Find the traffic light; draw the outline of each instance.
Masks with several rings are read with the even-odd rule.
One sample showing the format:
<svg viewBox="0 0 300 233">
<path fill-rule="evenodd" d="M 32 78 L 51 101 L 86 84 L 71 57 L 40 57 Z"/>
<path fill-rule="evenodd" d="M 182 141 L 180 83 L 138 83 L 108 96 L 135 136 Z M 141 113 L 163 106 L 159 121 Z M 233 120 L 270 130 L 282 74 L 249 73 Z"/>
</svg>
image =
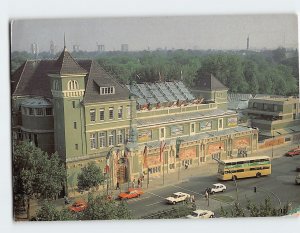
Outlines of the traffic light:
<svg viewBox="0 0 300 233">
<path fill-rule="evenodd" d="M 254 191 L 256 194 L 257 190 L 257 187 L 254 187 Z"/>
</svg>

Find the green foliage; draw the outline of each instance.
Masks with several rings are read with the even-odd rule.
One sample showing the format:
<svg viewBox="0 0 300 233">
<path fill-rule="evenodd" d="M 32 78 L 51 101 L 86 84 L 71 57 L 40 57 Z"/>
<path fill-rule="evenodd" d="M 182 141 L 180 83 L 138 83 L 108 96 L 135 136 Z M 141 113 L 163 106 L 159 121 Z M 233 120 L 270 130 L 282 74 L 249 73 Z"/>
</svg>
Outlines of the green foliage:
<svg viewBox="0 0 300 233">
<path fill-rule="evenodd" d="M 56 209 L 54 205 L 48 202 L 44 202 L 41 207 L 38 211 L 36 215 L 32 220 L 39 221 L 59 221 L 76 220 L 76 216 L 72 213 L 66 209 L 60 210 L 60 211 Z"/>
<path fill-rule="evenodd" d="M 21 193 L 26 195 L 29 197 L 34 197 L 53 198 L 60 193 L 63 187 L 65 180 L 65 176 L 66 172 L 64 167 L 59 157 L 56 153 L 49 156 L 39 148 L 33 146 L 28 142 L 21 142 L 18 144 L 14 145 L 13 160 L 13 167 L 14 189 L 14 193 Z"/>
<path fill-rule="evenodd" d="M 170 209 L 159 211 L 145 216 L 141 218 L 145 219 L 170 219 L 181 218 L 186 216 L 192 213 L 196 208 L 195 204 L 193 203 L 188 202 L 184 202 L 180 205 L 175 206 Z"/>
<path fill-rule="evenodd" d="M 100 185 L 100 183 L 104 181 L 104 177 L 101 170 L 94 162 L 89 162 L 88 165 L 82 168 L 80 173 L 79 173 L 77 178 L 78 182 L 78 187 L 79 191 L 82 191 L 87 190 L 93 187 L 96 187 Z"/>
<path fill-rule="evenodd" d="M 95 197 L 94 197 L 90 194 L 89 193 L 88 200 L 88 208 L 84 211 L 82 212 L 80 216 L 79 215 L 80 220 L 102 220 L 123 219 L 131 219 L 132 217 L 130 212 L 128 209 L 127 205 L 124 201 L 118 202 L 111 200 L 105 195 L 99 195 Z"/>
<path fill-rule="evenodd" d="M 229 92 L 249 93 L 254 94 L 259 93 L 285 95 L 294 95 L 298 93 L 298 76 L 299 72 L 297 51 L 289 52 L 292 57 L 286 58 L 286 49 L 282 48 L 277 48 L 279 49 L 260 52 L 242 51 L 194 51 L 190 50 L 186 51 L 182 50 L 168 51 L 151 51 L 129 52 L 125 53 L 117 52 L 108 52 L 104 53 L 88 52 L 81 51 L 72 53 L 73 56 L 78 59 L 95 58 L 106 71 L 116 78 L 123 84 L 127 84 L 132 80 L 139 83 L 144 82 L 155 82 L 161 80 L 167 81 L 176 80 L 182 80 L 188 87 L 197 88 L 197 80 L 201 78 L 205 74 L 212 74 L 226 86 L 229 88 Z M 26 59 L 32 59 L 32 55 L 25 52 L 12 52 L 11 69 L 13 71 L 23 63 Z M 52 58 L 54 56 L 46 53 L 40 53 L 39 58 L 47 57 Z"/>
<path fill-rule="evenodd" d="M 225 210 L 221 205 L 220 216 L 225 217 L 263 217 L 278 216 L 282 216 L 287 214 L 288 210 L 288 205 L 285 205 L 282 210 L 278 209 L 279 208 L 274 207 L 270 199 L 271 198 L 266 198 L 262 203 L 256 204 L 252 203 L 249 199 L 247 202 L 246 206 L 242 206 L 242 205 L 238 203 L 234 203 L 234 207 L 233 205 L 229 210 L 229 211 Z"/>
</svg>

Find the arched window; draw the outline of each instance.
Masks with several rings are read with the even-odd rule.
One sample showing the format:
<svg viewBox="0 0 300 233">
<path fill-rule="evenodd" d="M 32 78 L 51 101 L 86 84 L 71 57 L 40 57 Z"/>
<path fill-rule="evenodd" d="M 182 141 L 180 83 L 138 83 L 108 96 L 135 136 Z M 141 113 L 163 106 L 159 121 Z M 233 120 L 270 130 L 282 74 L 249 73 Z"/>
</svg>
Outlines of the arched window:
<svg viewBox="0 0 300 233">
<path fill-rule="evenodd" d="M 68 90 L 75 90 L 79 89 L 79 85 L 77 81 L 75 80 L 70 80 L 68 83 L 68 88 L 67 86 Z"/>
</svg>

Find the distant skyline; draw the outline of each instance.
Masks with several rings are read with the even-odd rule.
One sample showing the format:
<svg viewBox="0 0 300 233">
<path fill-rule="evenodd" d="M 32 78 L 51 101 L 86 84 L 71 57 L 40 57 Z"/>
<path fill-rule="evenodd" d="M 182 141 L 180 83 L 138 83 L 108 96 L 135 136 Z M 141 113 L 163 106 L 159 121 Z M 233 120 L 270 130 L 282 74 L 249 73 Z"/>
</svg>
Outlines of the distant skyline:
<svg viewBox="0 0 300 233">
<path fill-rule="evenodd" d="M 97 51 L 97 43 L 105 45 L 105 51 L 117 51 L 121 50 L 121 44 L 128 44 L 128 50 L 130 51 L 165 49 L 206 49 L 225 50 L 232 49 L 236 50 L 247 49 L 247 37 L 249 36 L 249 50 L 264 49 L 274 49 L 278 47 L 294 48 L 298 48 L 297 23 L 297 16 L 290 14 L 278 14 L 276 15 L 242 15 L 178 16 L 156 17 L 100 18 L 56 19 L 14 20 L 11 26 L 11 47 L 12 51 L 26 51 L 30 52 L 32 43 L 36 43 L 40 52 L 50 50 L 50 41 L 53 41 L 57 52 L 62 50 L 64 43 L 64 33 L 66 36 L 66 45 L 69 51 L 73 51 L 73 45 L 79 45 L 80 50 L 87 51 Z"/>
</svg>

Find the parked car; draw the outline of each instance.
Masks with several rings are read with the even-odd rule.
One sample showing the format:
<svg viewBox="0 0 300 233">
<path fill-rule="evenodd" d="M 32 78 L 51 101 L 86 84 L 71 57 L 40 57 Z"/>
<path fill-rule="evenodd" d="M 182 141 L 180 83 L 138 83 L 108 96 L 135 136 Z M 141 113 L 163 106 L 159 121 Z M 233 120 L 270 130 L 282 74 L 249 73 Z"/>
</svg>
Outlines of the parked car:
<svg viewBox="0 0 300 233">
<path fill-rule="evenodd" d="M 88 206 L 87 202 L 84 200 L 78 200 L 76 201 L 72 204 L 72 205 L 68 207 L 69 210 L 73 212 L 80 212 L 85 210 Z"/>
<path fill-rule="evenodd" d="M 300 172 L 300 165 L 296 167 L 296 171 L 299 172 Z"/>
<path fill-rule="evenodd" d="M 167 198 L 166 199 L 167 203 L 172 204 L 174 204 L 175 206 L 176 203 L 184 201 L 188 199 L 189 197 L 190 199 L 190 194 L 185 193 L 181 192 L 175 192 L 177 193 L 173 193 L 173 195 Z"/>
<path fill-rule="evenodd" d="M 295 178 L 295 184 L 300 184 L 300 175 L 297 175 Z"/>
<path fill-rule="evenodd" d="M 215 183 L 217 184 L 213 184 L 211 188 L 208 188 L 209 195 L 210 194 L 212 194 L 220 192 L 224 192 L 226 190 L 226 186 L 220 183 Z"/>
<path fill-rule="evenodd" d="M 296 155 L 300 155 L 300 147 L 298 147 L 293 149 L 292 149 L 288 151 L 285 155 L 289 157 L 292 157 Z"/>
<path fill-rule="evenodd" d="M 127 192 L 123 192 L 118 195 L 118 198 L 122 200 L 131 199 L 131 198 L 140 197 L 140 195 L 144 194 L 143 190 L 140 188 L 129 188 Z"/>
<path fill-rule="evenodd" d="M 186 218 L 191 219 L 196 219 L 209 218 L 213 218 L 214 216 L 214 212 L 207 210 L 199 210 L 201 209 L 193 211 L 190 215 L 186 216 Z"/>
</svg>

